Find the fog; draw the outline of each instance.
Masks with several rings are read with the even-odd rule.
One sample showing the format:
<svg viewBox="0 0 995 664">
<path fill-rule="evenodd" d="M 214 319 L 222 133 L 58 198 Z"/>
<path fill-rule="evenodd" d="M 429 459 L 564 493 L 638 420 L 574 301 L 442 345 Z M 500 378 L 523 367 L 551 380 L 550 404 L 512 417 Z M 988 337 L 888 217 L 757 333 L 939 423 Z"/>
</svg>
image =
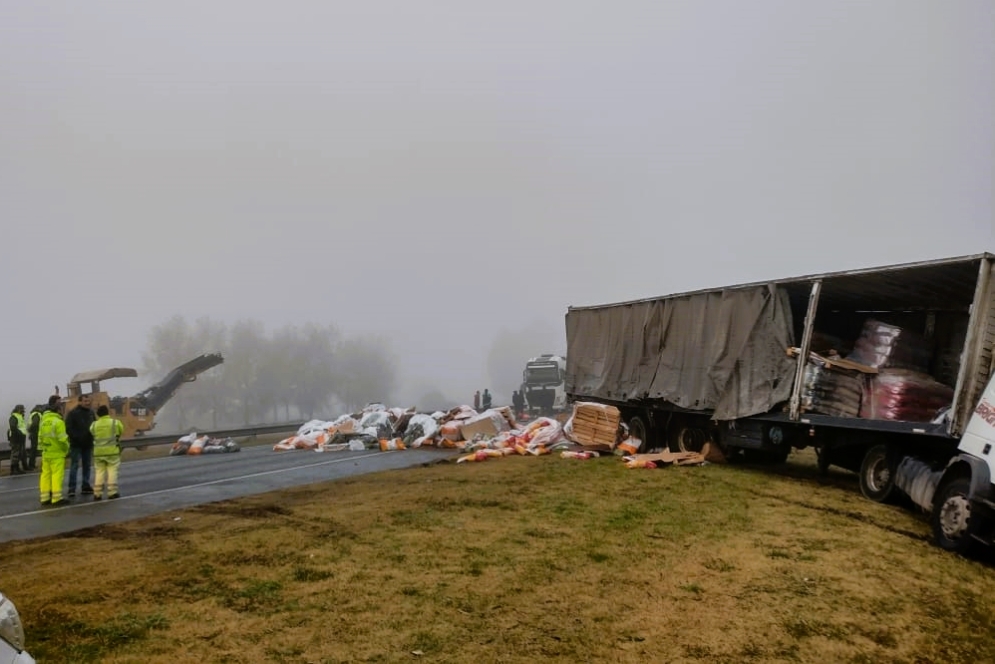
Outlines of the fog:
<svg viewBox="0 0 995 664">
<path fill-rule="evenodd" d="M 802 3 L 785 0 L 632 2 L 258 2 L 220 0 L 210 3 L 5 3 L 0 6 L 0 204 L 4 219 L 0 278 L 5 344 L 0 359 L 0 407 L 41 402 L 78 371 L 114 366 L 136 367 L 141 376 L 104 385 L 113 394 L 131 394 L 158 378 L 146 361 L 153 329 L 176 316 L 228 325 L 254 320 L 270 335 L 290 325 L 334 326 L 344 339 L 383 338 L 394 360 L 397 381 L 383 398 L 407 405 L 430 392 L 461 403 L 488 386 L 499 402 L 509 395 L 488 373 L 490 351 L 500 338 L 534 339 L 532 354 L 566 351 L 563 323 L 567 307 L 737 283 L 995 250 L 993 191 L 995 148 L 995 5 L 988 0 Z"/>
</svg>

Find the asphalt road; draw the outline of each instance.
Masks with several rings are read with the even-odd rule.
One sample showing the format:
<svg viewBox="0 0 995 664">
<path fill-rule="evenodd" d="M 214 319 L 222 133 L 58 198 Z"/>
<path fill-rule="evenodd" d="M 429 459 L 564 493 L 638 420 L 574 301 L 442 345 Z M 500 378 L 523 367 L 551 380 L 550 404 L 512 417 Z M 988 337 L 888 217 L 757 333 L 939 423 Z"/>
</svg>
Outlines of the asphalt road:
<svg viewBox="0 0 995 664">
<path fill-rule="evenodd" d="M 342 478 L 365 473 L 410 467 L 451 457 L 454 451 L 430 448 L 385 452 L 374 450 L 319 453 L 301 450 L 274 453 L 270 446 L 252 446 L 235 453 L 168 457 L 123 462 L 120 474 L 121 499 L 95 501 L 89 496 L 77 496 L 73 503 L 57 508 L 39 506 L 39 473 L 0 478 L 0 542 L 20 540 L 65 533 L 82 528 L 131 520 L 179 508 Z"/>
</svg>

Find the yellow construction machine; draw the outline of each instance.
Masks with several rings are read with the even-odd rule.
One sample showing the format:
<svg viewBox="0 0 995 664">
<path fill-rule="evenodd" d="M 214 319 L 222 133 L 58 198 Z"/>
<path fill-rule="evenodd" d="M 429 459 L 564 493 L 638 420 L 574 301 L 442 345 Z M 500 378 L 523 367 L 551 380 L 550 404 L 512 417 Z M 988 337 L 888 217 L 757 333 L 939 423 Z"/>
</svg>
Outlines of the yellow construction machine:
<svg viewBox="0 0 995 664">
<path fill-rule="evenodd" d="M 112 416 L 122 421 L 124 426 L 123 439 L 134 438 L 154 428 L 156 413 L 172 398 L 183 383 L 195 381 L 198 375 L 224 362 L 220 353 L 201 355 L 172 370 L 161 380 L 138 394 L 128 397 L 110 397 L 107 392 L 101 391 L 100 383 L 105 380 L 122 377 L 138 377 L 137 370 L 130 368 L 111 368 L 78 373 L 67 383 L 67 395 L 63 399 L 66 413 L 76 407 L 81 396 L 89 395 L 92 401 L 91 406 L 95 411 L 100 405 L 107 405 Z M 90 390 L 84 391 L 84 385 L 89 385 Z"/>
</svg>

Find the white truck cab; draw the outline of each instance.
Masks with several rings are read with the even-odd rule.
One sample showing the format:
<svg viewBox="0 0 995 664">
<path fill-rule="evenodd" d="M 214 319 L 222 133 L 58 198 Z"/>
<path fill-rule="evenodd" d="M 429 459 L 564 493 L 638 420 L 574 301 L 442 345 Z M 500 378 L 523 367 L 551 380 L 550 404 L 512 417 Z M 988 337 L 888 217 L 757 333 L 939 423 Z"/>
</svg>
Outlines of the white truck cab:
<svg viewBox="0 0 995 664">
<path fill-rule="evenodd" d="M 566 368 L 566 358 L 552 354 L 544 354 L 529 359 L 523 372 L 522 392 L 529 410 L 544 413 L 553 413 L 566 411 L 567 406 L 567 396 L 565 388 Z"/>
<path fill-rule="evenodd" d="M 964 554 L 980 544 L 991 546 L 995 543 L 995 488 L 992 483 L 995 472 L 995 378 L 992 378 L 985 389 L 959 442 L 956 452 L 942 468 L 932 467 L 913 457 L 904 457 L 896 470 L 895 485 L 910 497 L 917 505 L 930 514 L 930 522 L 935 543 L 942 548 Z"/>
<path fill-rule="evenodd" d="M 13 602 L 0 592 L 0 664 L 34 664 L 35 660 L 24 648 L 24 631 L 18 612 Z"/>
<path fill-rule="evenodd" d="M 964 553 L 977 542 L 991 546 L 993 542 L 992 534 L 995 512 L 995 493 L 992 484 L 995 461 L 995 377 L 988 384 L 966 428 L 958 446 L 958 454 L 950 461 L 941 478 L 932 509 L 931 522 L 936 543 L 943 548 Z"/>
</svg>

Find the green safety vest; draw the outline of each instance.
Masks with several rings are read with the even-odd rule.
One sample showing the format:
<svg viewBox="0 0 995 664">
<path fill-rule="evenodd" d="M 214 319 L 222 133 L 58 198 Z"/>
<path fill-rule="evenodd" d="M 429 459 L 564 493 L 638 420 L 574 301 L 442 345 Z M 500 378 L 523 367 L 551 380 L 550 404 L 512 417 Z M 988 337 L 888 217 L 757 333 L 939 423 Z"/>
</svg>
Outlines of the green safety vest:
<svg viewBox="0 0 995 664">
<path fill-rule="evenodd" d="M 32 410 L 28 416 L 31 423 L 28 432 L 33 441 L 37 442 L 39 434 L 41 420 L 43 415 L 43 411 Z"/>
<path fill-rule="evenodd" d="M 90 431 L 94 438 L 94 456 L 112 456 L 120 453 L 120 448 L 118 442 L 124 430 L 123 423 L 108 416 L 102 416 L 92 423 L 90 427 Z"/>
<path fill-rule="evenodd" d="M 21 434 L 26 436 L 27 432 L 24 417 L 21 413 L 14 412 L 16 413 L 12 413 L 17 423 L 17 427 Z"/>
</svg>

